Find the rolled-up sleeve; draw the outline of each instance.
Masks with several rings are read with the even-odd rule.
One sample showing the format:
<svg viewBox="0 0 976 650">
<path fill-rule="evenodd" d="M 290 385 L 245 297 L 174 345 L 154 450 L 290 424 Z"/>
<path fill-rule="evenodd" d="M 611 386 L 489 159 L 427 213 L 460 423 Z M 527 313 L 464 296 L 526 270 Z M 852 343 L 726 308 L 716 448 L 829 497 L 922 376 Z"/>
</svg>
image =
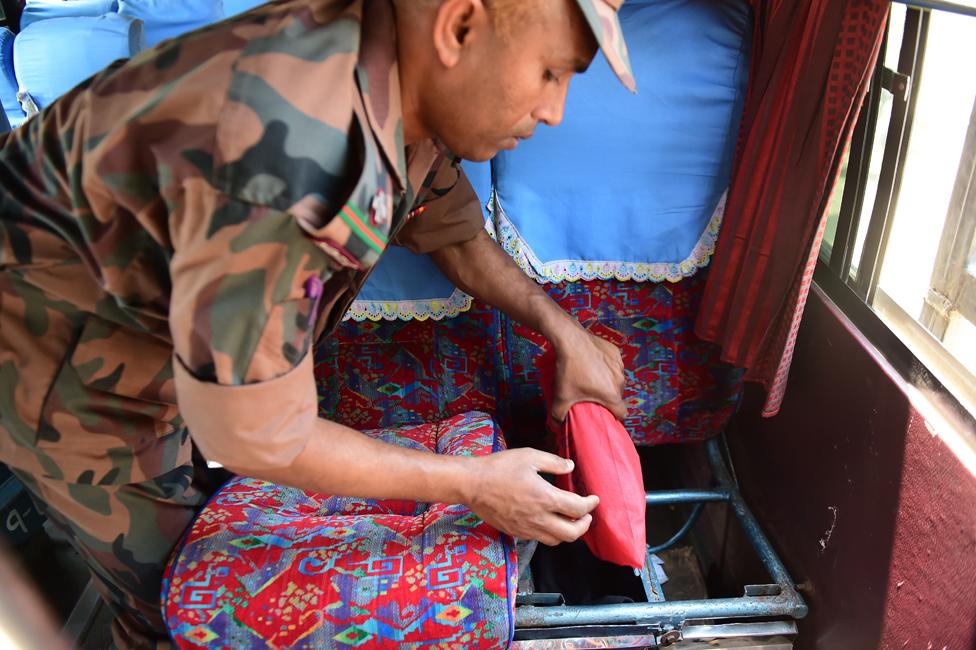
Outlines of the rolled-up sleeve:
<svg viewBox="0 0 976 650">
<path fill-rule="evenodd" d="M 288 468 L 304 449 L 317 419 L 317 400 L 310 353 L 322 288 L 331 271 L 328 261 L 290 215 L 230 198 L 203 183 L 187 192 L 185 208 L 170 222 L 175 251 L 171 263 L 172 290 L 170 326 L 174 344 L 174 375 L 178 406 L 192 437 L 206 458 L 241 472 Z"/>
<path fill-rule="evenodd" d="M 317 395 L 313 377 L 312 355 L 308 352 L 297 367 L 280 377 L 263 382 L 239 386 L 228 386 L 196 379 L 178 357 L 174 361 L 175 380 L 180 408 L 184 418 L 190 425 L 194 440 L 205 458 L 237 470 L 279 469 L 289 466 L 304 449 L 317 418 Z"/>
<path fill-rule="evenodd" d="M 459 164 L 455 162 L 442 164 L 435 177 L 426 201 L 423 205 L 424 211 L 407 223 L 396 237 L 395 243 L 405 247 L 415 253 L 426 254 L 450 245 L 467 242 L 484 230 L 485 217 L 478 197 Z"/>
</svg>

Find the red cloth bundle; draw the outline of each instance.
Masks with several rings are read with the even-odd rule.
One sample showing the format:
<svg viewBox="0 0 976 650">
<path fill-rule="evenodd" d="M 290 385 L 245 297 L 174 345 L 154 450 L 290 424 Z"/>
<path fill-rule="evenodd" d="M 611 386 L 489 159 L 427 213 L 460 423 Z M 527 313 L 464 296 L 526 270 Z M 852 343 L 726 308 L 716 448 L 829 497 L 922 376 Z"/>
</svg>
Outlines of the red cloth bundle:
<svg viewBox="0 0 976 650">
<path fill-rule="evenodd" d="M 575 461 L 575 469 L 571 474 L 556 476 L 556 483 L 559 488 L 584 496 L 595 494 L 600 498 L 600 504 L 594 511 L 592 524 L 583 539 L 593 554 L 600 559 L 620 565 L 641 568 L 645 562 L 646 542 L 645 516 L 646 512 L 645 497 L 640 461 L 632 440 L 623 426 L 607 409 L 599 404 L 585 402 L 574 405 L 570 410 L 566 420 L 556 432 L 558 455 Z M 551 403 L 555 370 L 555 354 L 550 350 L 538 362 L 547 402 Z"/>
</svg>

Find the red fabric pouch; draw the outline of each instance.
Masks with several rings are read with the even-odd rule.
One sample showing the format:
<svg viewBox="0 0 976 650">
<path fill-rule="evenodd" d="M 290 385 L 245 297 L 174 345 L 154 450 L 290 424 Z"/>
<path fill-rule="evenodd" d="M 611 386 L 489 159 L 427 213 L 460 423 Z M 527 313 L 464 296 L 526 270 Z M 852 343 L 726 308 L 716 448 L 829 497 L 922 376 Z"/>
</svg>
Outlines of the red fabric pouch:
<svg viewBox="0 0 976 650">
<path fill-rule="evenodd" d="M 592 524 L 583 539 L 593 554 L 600 559 L 620 565 L 640 568 L 644 565 L 646 552 L 645 497 L 640 461 L 632 440 L 623 425 L 604 407 L 598 404 L 585 402 L 574 405 L 570 410 L 566 420 L 556 431 L 558 455 L 575 461 L 575 469 L 571 474 L 556 476 L 557 487 L 584 496 L 595 494 L 600 498 L 600 504 L 594 511 Z M 552 401 L 555 366 L 555 354 L 549 350 L 538 362 L 547 403 Z"/>
</svg>

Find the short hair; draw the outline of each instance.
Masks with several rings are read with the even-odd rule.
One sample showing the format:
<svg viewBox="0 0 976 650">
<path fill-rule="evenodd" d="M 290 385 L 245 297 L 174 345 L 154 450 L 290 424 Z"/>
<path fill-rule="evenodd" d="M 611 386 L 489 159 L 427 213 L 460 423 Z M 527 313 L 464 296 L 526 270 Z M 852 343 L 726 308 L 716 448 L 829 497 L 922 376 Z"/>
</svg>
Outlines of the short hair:
<svg viewBox="0 0 976 650">
<path fill-rule="evenodd" d="M 491 15 L 494 27 L 503 36 L 513 33 L 517 25 L 523 24 L 530 19 L 538 7 L 540 0 L 482 0 L 486 8 Z M 436 9 L 444 0 L 424 0 L 428 6 Z M 407 0 L 412 3 L 418 0 Z"/>
<path fill-rule="evenodd" d="M 517 26 L 531 19 L 533 13 L 538 7 L 538 0 L 483 0 L 486 7 L 491 14 L 494 25 L 500 34 L 504 35 L 511 34 Z"/>
</svg>

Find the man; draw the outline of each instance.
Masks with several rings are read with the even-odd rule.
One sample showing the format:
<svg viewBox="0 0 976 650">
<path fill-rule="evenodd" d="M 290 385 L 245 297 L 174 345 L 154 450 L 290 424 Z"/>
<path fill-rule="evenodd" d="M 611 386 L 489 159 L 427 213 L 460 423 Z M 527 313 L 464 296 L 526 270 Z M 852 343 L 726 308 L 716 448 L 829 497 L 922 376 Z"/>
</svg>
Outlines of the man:
<svg viewBox="0 0 976 650">
<path fill-rule="evenodd" d="M 546 335 L 558 353 L 556 420 L 576 401 L 600 401 L 622 418 L 623 367 L 617 349 L 585 332 L 522 273 L 485 234 L 477 200 L 454 157 L 483 160 L 531 135 L 537 124 L 559 124 L 570 77 L 588 66 L 599 43 L 624 81 L 632 82 L 615 12 L 620 0 L 284 0 L 168 43 L 96 75 L 0 143 L 0 454 L 81 552 L 116 615 L 115 639 L 118 646 L 150 646 L 166 640 L 157 602 L 162 570 L 177 539 L 206 498 L 193 479 L 190 436 L 205 457 L 240 473 L 323 493 L 465 504 L 488 522 L 511 535 L 552 544 L 576 539 L 587 530 L 596 500 L 558 491 L 538 475 L 572 471 L 569 462 L 536 450 L 514 450 L 483 458 L 446 458 L 386 445 L 318 417 L 310 348 L 318 338 L 330 334 L 388 242 L 429 253 L 454 283 Z"/>
</svg>

